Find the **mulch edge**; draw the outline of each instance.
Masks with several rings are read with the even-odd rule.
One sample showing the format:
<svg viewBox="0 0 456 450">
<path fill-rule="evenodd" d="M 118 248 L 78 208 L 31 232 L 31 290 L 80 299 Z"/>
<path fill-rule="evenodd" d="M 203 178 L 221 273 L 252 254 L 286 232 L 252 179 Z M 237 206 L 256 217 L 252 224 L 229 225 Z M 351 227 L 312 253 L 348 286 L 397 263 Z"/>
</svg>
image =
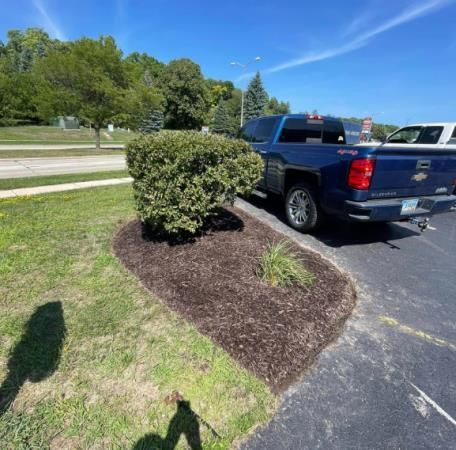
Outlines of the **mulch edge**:
<svg viewBox="0 0 456 450">
<path fill-rule="evenodd" d="M 272 225 L 262 218 L 252 214 L 251 212 L 241 207 L 237 207 L 236 203 L 231 207 L 236 209 L 265 225 L 284 238 L 291 241 L 296 245 L 306 251 L 313 254 L 327 265 L 332 266 L 339 275 L 347 280 L 347 284 L 343 294 L 344 298 L 351 300 L 353 306 L 350 311 L 340 317 L 335 326 L 334 332 L 326 342 L 321 344 L 307 359 L 305 365 L 299 373 L 291 374 L 278 385 L 272 385 L 254 373 L 248 368 L 244 366 L 225 349 L 199 328 L 197 324 L 183 316 L 180 312 L 173 309 L 167 302 L 145 285 L 141 279 L 125 265 L 115 251 L 114 244 L 117 235 L 133 221 L 137 220 L 137 217 L 131 217 L 119 223 L 117 227 L 114 229 L 109 249 L 111 254 L 115 257 L 130 276 L 134 278 L 138 285 L 157 300 L 170 312 L 179 320 L 195 328 L 201 335 L 210 340 L 212 344 L 227 354 L 236 366 L 242 370 L 246 370 L 267 385 L 271 392 L 277 395 L 281 395 L 292 385 L 305 377 L 309 370 L 316 362 L 321 352 L 326 348 L 335 344 L 343 332 L 346 322 L 350 317 L 357 306 L 358 292 L 355 282 L 351 274 L 321 253 L 297 240 L 293 235 L 287 235 L 279 228 Z"/>
</svg>

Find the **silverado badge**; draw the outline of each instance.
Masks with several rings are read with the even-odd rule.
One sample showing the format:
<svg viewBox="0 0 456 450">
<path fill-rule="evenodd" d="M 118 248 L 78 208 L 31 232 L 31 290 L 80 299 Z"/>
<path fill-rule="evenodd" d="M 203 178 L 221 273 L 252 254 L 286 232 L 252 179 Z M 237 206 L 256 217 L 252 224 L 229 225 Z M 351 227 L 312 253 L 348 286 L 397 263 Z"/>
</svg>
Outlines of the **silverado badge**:
<svg viewBox="0 0 456 450">
<path fill-rule="evenodd" d="M 421 172 L 422 173 L 418 173 L 412 176 L 411 179 L 414 181 L 422 181 L 428 178 L 428 174 Z"/>
</svg>

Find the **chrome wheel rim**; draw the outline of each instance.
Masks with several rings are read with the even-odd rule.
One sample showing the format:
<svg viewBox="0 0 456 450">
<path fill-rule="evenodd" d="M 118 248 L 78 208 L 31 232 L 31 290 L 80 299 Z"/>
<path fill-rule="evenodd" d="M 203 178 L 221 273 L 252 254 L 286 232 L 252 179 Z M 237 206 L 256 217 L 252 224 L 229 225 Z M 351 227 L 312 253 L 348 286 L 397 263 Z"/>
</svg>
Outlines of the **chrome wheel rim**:
<svg viewBox="0 0 456 450">
<path fill-rule="evenodd" d="M 291 218 L 296 225 L 301 225 L 307 222 L 308 218 L 310 214 L 310 202 L 308 194 L 303 190 L 295 190 L 291 196 L 288 203 L 288 211 Z"/>
</svg>

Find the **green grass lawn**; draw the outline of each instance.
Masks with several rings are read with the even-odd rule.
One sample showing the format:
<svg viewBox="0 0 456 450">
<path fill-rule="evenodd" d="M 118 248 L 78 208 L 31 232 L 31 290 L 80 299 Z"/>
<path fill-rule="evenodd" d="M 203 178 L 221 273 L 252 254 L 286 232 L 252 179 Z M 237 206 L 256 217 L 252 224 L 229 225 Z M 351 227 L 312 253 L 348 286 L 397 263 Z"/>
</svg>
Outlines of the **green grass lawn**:
<svg viewBox="0 0 456 450">
<path fill-rule="evenodd" d="M 0 150 L 0 159 L 4 158 L 13 159 L 39 157 L 58 157 L 81 156 L 113 155 L 121 155 L 125 154 L 125 151 L 121 149 L 101 149 L 98 151 L 94 149 L 75 149 L 53 150 L 48 149 L 46 150 Z"/>
<path fill-rule="evenodd" d="M 0 190 L 5 190 L 41 186 L 52 185 L 65 183 L 89 181 L 94 180 L 101 180 L 115 178 L 121 178 L 130 176 L 125 169 L 124 171 L 107 171 L 103 172 L 81 173 L 72 174 L 54 175 L 20 178 L 0 179 Z"/>
<path fill-rule="evenodd" d="M 93 143 L 95 139 L 94 131 L 87 128 L 82 128 L 78 130 L 63 130 L 59 128 L 44 126 L 17 126 L 13 127 L 0 127 L 0 144 L 26 144 L 39 143 L 46 144 L 69 143 Z M 131 132 L 117 130 L 109 134 L 106 129 L 101 129 L 101 139 L 102 143 L 120 143 L 127 142 L 135 137 L 135 133 Z"/>
<path fill-rule="evenodd" d="M 31 448 L 140 448 L 144 443 L 162 442 L 168 431 L 170 439 L 198 424 L 204 449 L 229 448 L 234 441 L 271 416 L 276 400 L 265 385 L 241 368 L 226 354 L 147 291 L 124 268 L 111 251 L 111 238 L 120 225 L 134 217 L 131 186 L 125 185 L 46 195 L 0 200 L 0 394 L 9 400 L 17 393 L 14 402 L 0 414 L 0 440 L 2 449 Z M 174 390 L 181 393 L 198 416 L 176 414 L 176 405 L 165 400 Z M 177 448 L 188 448 L 182 435 Z"/>
</svg>

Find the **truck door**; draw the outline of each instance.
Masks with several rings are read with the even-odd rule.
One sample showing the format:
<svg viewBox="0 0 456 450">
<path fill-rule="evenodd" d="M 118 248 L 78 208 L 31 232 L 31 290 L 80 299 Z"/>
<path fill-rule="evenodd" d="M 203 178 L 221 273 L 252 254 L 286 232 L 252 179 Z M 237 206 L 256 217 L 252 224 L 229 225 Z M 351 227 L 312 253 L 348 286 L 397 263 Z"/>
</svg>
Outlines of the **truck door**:
<svg viewBox="0 0 456 450">
<path fill-rule="evenodd" d="M 255 152 L 259 154 L 262 157 L 264 165 L 262 177 L 257 186 L 264 188 L 265 186 L 265 181 L 267 169 L 267 160 L 262 153 L 260 148 L 257 148 L 254 142 L 254 132 L 258 124 L 258 120 L 251 120 L 246 123 L 241 129 L 238 137 L 251 144 Z"/>
<path fill-rule="evenodd" d="M 267 189 L 268 169 L 269 157 L 273 132 L 275 131 L 279 118 L 280 117 L 266 117 L 255 120 L 256 124 L 254 129 L 251 143 L 255 151 L 262 157 L 264 165 L 263 177 L 259 184 L 259 188 Z"/>
</svg>

